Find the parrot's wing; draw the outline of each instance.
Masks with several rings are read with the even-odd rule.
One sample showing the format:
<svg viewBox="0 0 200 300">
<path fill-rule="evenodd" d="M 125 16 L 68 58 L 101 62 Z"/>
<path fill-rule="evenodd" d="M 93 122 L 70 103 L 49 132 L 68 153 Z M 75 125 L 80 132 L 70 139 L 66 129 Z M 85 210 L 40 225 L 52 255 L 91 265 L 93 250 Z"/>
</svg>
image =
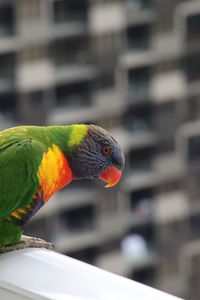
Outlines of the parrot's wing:
<svg viewBox="0 0 200 300">
<path fill-rule="evenodd" d="M 38 186 L 37 176 L 36 175 L 39 163 L 40 163 L 43 151 L 42 150 L 40 144 L 30 139 L 26 139 L 19 141 L 12 141 L 12 143 L 4 143 L 0 145 L 0 221 L 9 215 L 13 211 L 19 208 L 25 207 L 31 200 Z"/>
</svg>

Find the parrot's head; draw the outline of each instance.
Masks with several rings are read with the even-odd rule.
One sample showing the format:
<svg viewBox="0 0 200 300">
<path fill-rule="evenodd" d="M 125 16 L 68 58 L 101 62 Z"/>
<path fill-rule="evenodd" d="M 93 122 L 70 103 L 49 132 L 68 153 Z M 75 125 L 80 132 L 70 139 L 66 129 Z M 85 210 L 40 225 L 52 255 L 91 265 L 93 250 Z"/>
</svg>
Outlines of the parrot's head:
<svg viewBox="0 0 200 300">
<path fill-rule="evenodd" d="M 125 160 L 124 155 L 118 143 L 107 131 L 100 127 L 95 125 L 88 125 L 88 131 L 82 142 L 73 149 L 70 155 L 69 160 L 73 175 L 74 179 L 95 178 L 99 177 L 100 178 L 107 183 L 106 187 L 110 187 L 116 185 L 119 181 L 121 177 L 122 170 L 124 166 Z"/>
</svg>

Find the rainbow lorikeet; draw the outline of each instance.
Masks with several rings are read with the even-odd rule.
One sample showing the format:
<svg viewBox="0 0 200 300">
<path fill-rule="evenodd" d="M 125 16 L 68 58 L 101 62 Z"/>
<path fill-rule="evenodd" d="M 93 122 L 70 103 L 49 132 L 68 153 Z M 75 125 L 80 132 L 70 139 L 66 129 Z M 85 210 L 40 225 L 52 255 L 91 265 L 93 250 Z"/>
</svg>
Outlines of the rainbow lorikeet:
<svg viewBox="0 0 200 300">
<path fill-rule="evenodd" d="M 113 186 L 120 181 L 121 171 L 124 165 L 124 156 L 117 141 L 105 130 L 99 126 L 80 124 L 64 126 L 21 126 L 8 129 L 0 132 L 0 235 L 0 247 L 10 246 L 15 245 L 20 242 L 24 227 L 29 220 L 49 199 L 55 192 L 67 185 L 74 179 L 94 178 L 98 177 L 107 182 L 107 187 Z"/>
</svg>

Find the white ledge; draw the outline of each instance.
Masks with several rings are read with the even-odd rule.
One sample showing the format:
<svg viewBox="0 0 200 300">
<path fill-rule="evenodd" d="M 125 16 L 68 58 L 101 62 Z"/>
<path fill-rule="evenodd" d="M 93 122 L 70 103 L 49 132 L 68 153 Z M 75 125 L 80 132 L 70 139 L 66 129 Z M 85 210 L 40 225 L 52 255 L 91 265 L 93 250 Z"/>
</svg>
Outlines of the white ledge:
<svg viewBox="0 0 200 300">
<path fill-rule="evenodd" d="M 43 249 L 30 248 L 28 249 L 18 250 L 0 255 L 0 299 L 18 300 L 31 299 L 74 300 L 96 300 L 147 300 L 176 300 L 181 299 L 125 278 L 113 274 L 90 265 L 68 257 L 49 250 Z"/>
</svg>

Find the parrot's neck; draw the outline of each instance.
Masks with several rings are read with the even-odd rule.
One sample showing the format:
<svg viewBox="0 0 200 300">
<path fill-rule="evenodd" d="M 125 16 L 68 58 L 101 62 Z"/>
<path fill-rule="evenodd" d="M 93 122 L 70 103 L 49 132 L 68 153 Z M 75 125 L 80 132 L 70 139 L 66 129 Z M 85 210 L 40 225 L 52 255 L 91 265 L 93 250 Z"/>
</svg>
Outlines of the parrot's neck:
<svg viewBox="0 0 200 300">
<path fill-rule="evenodd" d="M 52 143 L 57 145 L 64 154 L 66 155 L 72 151 L 74 147 L 78 146 L 83 140 L 87 134 L 88 132 L 88 126 L 84 124 L 72 124 L 74 125 L 58 126 L 49 126 L 45 128 L 48 130 L 50 139 Z"/>
</svg>

